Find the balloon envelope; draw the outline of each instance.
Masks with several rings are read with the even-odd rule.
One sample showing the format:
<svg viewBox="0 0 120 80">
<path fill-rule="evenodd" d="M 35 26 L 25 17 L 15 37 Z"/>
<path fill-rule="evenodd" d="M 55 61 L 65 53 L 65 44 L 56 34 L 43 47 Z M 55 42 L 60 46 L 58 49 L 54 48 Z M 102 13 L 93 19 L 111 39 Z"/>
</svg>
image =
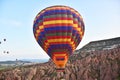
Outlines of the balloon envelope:
<svg viewBox="0 0 120 80">
<path fill-rule="evenodd" d="M 33 27 L 33 31 L 35 38 L 38 43 L 44 50 L 52 59 L 56 65 L 58 69 L 63 68 L 64 68 L 66 63 L 67 63 L 69 55 L 71 55 L 76 48 L 79 44 L 84 34 L 84 23 L 82 18 L 80 14 L 75 10 L 74 9 L 67 6 L 53 6 L 46 8 L 37 14 L 36 18 L 35 18 Z"/>
</svg>

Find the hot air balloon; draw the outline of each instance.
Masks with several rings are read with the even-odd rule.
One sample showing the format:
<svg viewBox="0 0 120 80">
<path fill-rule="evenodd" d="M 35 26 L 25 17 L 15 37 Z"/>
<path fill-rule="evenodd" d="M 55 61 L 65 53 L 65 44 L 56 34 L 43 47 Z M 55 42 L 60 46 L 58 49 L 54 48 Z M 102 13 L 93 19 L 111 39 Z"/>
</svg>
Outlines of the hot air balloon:
<svg viewBox="0 0 120 80">
<path fill-rule="evenodd" d="M 6 53 L 6 51 L 3 51 L 3 53 Z"/>
<path fill-rule="evenodd" d="M 7 51 L 7 54 L 9 54 L 9 51 Z"/>
<path fill-rule="evenodd" d="M 75 10 L 74 9 L 67 6 L 63 6 L 59 5 L 60 6 L 54 6 L 48 7 L 44 9 L 40 12 L 39 12 L 35 18 L 33 25 L 33 31 L 35 38 L 38 43 L 43 49 L 50 57 L 56 65 L 57 68 L 55 69 L 60 70 L 64 70 L 67 62 L 70 55 L 72 55 L 74 51 L 81 41 L 84 34 L 84 29 L 85 31 L 83 19 L 81 15 Z"/>
<path fill-rule="evenodd" d="M 2 39 L 5 41 L 6 41 L 6 39 Z"/>
</svg>

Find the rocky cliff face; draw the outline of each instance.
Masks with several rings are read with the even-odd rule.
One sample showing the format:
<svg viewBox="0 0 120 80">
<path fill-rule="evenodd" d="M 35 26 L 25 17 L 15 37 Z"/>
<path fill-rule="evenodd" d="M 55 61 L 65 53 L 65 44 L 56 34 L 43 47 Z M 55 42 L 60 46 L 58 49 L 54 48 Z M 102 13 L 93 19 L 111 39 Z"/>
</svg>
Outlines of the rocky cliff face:
<svg viewBox="0 0 120 80">
<path fill-rule="evenodd" d="M 98 51 L 102 50 L 106 50 L 107 48 L 107 50 L 115 48 L 119 46 L 120 46 L 120 37 L 116 37 L 118 38 L 107 39 L 105 40 L 93 41 L 89 43 L 79 50 L 78 51 L 77 49 L 78 53 L 83 52 L 88 52 L 98 50 L 96 51 L 100 50 Z"/>
<path fill-rule="evenodd" d="M 73 54 L 75 55 L 70 56 L 69 61 L 66 65 L 66 67 L 65 72 L 56 72 L 54 63 L 50 60 L 49 62 L 40 64 L 25 66 L 21 67 L 17 67 L 13 69 L 9 70 L 6 70 L 0 71 L 0 80 L 120 80 L 120 47 L 118 46 L 111 49 L 107 49 L 97 50 L 88 52 L 82 51 L 84 52 L 80 52 L 77 54 Z"/>
</svg>

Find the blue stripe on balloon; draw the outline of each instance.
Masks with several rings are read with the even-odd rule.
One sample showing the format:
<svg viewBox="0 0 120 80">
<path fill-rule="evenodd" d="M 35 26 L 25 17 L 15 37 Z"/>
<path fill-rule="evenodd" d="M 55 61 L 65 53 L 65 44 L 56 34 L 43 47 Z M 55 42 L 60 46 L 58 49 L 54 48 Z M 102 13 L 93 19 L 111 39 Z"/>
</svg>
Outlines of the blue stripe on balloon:
<svg viewBox="0 0 120 80">
<path fill-rule="evenodd" d="M 52 51 L 56 49 L 63 49 L 61 50 L 65 49 L 68 49 L 70 55 L 71 53 L 72 55 L 72 49 L 70 45 L 68 44 L 53 44 L 55 45 L 50 45 L 47 52 L 50 57 L 52 57 Z"/>
<path fill-rule="evenodd" d="M 72 26 L 60 26 L 62 27 L 54 26 L 56 27 L 52 27 L 44 28 L 45 31 L 53 31 L 62 30 L 60 31 L 65 30 L 72 30 Z"/>
</svg>

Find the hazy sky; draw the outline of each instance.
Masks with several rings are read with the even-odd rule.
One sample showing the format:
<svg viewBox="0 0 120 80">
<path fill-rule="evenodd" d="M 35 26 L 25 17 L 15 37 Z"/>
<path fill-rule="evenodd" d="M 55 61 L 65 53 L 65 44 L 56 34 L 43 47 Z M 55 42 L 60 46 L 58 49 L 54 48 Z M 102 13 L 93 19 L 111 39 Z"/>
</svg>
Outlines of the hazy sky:
<svg viewBox="0 0 120 80">
<path fill-rule="evenodd" d="M 45 8 L 49 6 L 58 5 L 64 5 L 69 6 L 77 10 L 82 16 L 84 20 L 85 26 L 85 34 L 80 44 L 77 48 L 78 49 L 80 48 L 89 42 L 92 41 L 105 39 L 117 37 L 120 37 L 120 0 L 0 0 L 0 42 L 1 40 L 2 44 L 0 44 L 0 61 L 3 60 L 27 59 L 38 59 L 49 58 L 47 55 L 41 48 L 36 41 L 33 35 L 33 21 L 38 12 Z M 3 53 L 3 51 L 8 51 L 11 53 L 7 54 Z M 7 41 L 5 43 L 3 40 L 5 37 Z"/>
</svg>

